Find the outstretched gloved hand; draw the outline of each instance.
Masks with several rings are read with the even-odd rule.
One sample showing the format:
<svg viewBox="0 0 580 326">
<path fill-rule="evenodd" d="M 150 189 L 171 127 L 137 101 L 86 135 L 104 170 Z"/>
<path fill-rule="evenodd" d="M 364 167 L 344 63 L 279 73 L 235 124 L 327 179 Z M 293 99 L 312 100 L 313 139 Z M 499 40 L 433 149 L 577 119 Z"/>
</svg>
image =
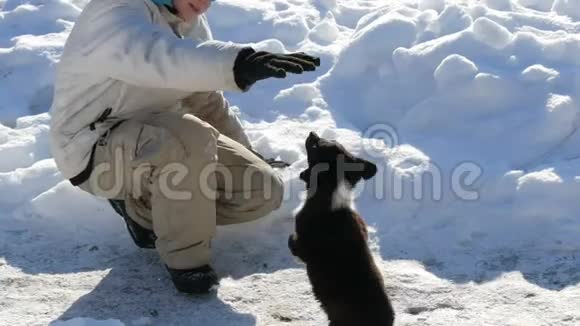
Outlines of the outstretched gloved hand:
<svg viewBox="0 0 580 326">
<path fill-rule="evenodd" d="M 236 83 L 241 90 L 246 90 L 257 81 L 269 78 L 284 78 L 289 73 L 300 74 L 305 71 L 314 71 L 320 64 L 320 59 L 303 53 L 277 54 L 264 51 L 257 52 L 249 46 L 240 51 L 234 63 L 234 78 Z"/>
</svg>

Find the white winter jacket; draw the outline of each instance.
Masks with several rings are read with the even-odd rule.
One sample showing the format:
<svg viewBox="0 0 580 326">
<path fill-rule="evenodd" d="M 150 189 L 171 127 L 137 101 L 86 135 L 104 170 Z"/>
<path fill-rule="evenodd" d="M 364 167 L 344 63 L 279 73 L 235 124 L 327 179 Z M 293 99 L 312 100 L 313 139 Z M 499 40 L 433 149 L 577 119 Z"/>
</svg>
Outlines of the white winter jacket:
<svg viewBox="0 0 580 326">
<path fill-rule="evenodd" d="M 201 112 L 220 121 L 215 121 L 233 138 L 249 146 L 248 141 L 237 118 L 230 110 L 220 91 L 225 90 L 240 90 L 234 81 L 233 70 L 234 61 L 242 45 L 213 41 L 206 19 L 203 15 L 188 25 L 163 7 L 159 7 L 149 0 L 92 0 L 81 13 L 68 39 L 56 70 L 56 77 L 53 103 L 51 109 L 51 148 L 57 165 L 65 178 L 70 179 L 85 169 L 89 160 L 92 147 L 101 135 L 120 119 L 127 119 L 143 113 L 165 110 L 180 110 L 183 105 L 198 105 L 200 110 L 217 110 L 221 112 Z M 108 108 L 112 109 L 110 116 L 104 121 L 95 125 L 94 131 L 90 126 Z"/>
</svg>

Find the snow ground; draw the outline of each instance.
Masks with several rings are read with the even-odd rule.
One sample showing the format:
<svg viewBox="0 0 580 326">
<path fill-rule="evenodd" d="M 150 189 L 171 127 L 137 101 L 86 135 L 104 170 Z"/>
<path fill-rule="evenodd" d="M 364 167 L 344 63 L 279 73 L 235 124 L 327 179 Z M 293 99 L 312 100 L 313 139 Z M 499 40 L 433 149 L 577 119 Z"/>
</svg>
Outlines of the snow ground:
<svg viewBox="0 0 580 326">
<path fill-rule="evenodd" d="M 0 294 L 0 320 L 2 325 L 104 326 L 140 325 L 322 325 L 326 319 L 311 295 L 303 267 L 294 262 L 285 245 L 293 226 L 292 212 L 300 205 L 303 186 L 296 176 L 305 165 L 303 140 L 312 129 L 380 165 L 380 174 L 362 189 L 356 205 L 373 230 L 372 246 L 395 305 L 398 325 L 580 325 L 580 139 L 578 114 L 580 97 L 580 0 L 387 1 L 367 0 L 217 0 L 208 15 L 215 37 L 278 51 L 305 51 L 321 56 L 323 62 L 320 72 L 257 84 L 250 94 L 226 94 L 239 109 L 253 142 L 260 152 L 294 163 L 284 174 L 288 195 L 281 210 L 256 223 L 220 228 L 215 244 L 215 266 L 223 281 L 216 295 L 194 298 L 176 294 L 155 253 L 134 248 L 121 222 L 105 202 L 93 198 L 63 182 L 51 158 L 47 140 L 54 68 L 67 36 L 85 2 L 81 0 L 0 0 Z"/>
</svg>

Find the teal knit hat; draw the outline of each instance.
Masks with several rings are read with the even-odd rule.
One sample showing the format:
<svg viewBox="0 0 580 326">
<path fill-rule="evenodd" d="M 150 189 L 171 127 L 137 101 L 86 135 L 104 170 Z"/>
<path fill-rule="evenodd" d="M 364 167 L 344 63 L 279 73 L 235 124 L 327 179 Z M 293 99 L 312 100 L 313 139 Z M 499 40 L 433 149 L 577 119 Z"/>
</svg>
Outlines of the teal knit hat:
<svg viewBox="0 0 580 326">
<path fill-rule="evenodd" d="M 174 9 L 173 0 L 152 0 L 154 3 L 160 6 L 166 6 L 171 8 Z M 216 0 L 210 0 L 210 2 L 214 2 Z"/>
<path fill-rule="evenodd" d="M 152 0 L 154 3 L 160 6 L 167 6 L 171 8 L 173 8 L 173 0 Z"/>
</svg>

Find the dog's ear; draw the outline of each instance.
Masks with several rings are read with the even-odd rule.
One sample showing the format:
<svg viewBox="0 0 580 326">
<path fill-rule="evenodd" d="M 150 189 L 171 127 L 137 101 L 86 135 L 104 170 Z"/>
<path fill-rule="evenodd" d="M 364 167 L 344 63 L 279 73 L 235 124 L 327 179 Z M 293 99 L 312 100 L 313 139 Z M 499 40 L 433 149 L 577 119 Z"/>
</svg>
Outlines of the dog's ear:
<svg viewBox="0 0 580 326">
<path fill-rule="evenodd" d="M 361 159 L 358 160 L 364 165 L 364 170 L 362 171 L 362 175 L 361 175 L 364 180 L 367 180 L 375 176 L 377 172 L 377 167 L 374 163 Z"/>
<path fill-rule="evenodd" d="M 298 235 L 295 233 L 291 235 L 290 236 L 288 240 L 288 246 L 291 253 L 296 259 L 298 263 L 305 264 L 307 263 L 308 259 L 308 248 L 303 246 L 303 242 L 299 240 Z"/>
<path fill-rule="evenodd" d="M 308 184 L 310 180 L 311 172 L 310 168 L 307 168 L 307 169 L 301 172 L 299 176 L 300 179 Z"/>
<path fill-rule="evenodd" d="M 356 171 L 352 171 L 347 174 L 347 178 L 353 186 L 357 184 L 361 179 L 367 180 L 375 176 L 377 172 L 377 168 L 375 164 L 366 160 L 358 158 L 354 158 L 353 162 L 357 165 Z"/>
</svg>

